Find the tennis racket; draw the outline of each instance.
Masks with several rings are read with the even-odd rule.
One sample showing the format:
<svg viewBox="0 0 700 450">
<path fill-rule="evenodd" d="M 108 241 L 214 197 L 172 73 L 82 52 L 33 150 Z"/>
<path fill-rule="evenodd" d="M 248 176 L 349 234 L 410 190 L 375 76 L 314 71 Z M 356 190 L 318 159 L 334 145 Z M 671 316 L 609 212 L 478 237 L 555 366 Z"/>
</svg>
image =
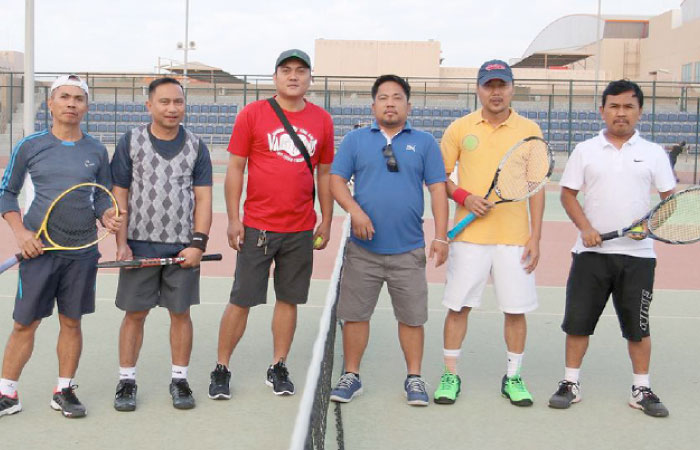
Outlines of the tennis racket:
<svg viewBox="0 0 700 450">
<path fill-rule="evenodd" d="M 130 260 L 116 261 L 105 261 L 97 264 L 97 268 L 139 268 L 170 265 L 179 264 L 185 261 L 185 257 L 171 257 L 167 258 L 147 258 Z M 202 256 L 201 261 L 218 261 L 222 260 L 222 254 L 207 254 Z"/>
<path fill-rule="evenodd" d="M 554 162 L 552 152 L 546 141 L 536 135 L 521 140 L 509 149 L 500 161 L 492 182 L 484 198 L 488 198 L 493 191 L 499 199 L 495 204 L 525 200 L 536 193 L 546 185 L 553 170 Z M 472 211 L 447 233 L 448 238 L 452 240 L 478 217 Z"/>
<path fill-rule="evenodd" d="M 78 250 L 87 248 L 96 244 L 110 234 L 109 230 L 103 227 L 97 216 L 97 210 L 104 211 L 112 207 L 116 209 L 116 215 L 119 215 L 117 203 L 111 192 L 103 186 L 95 183 L 81 183 L 71 187 L 63 192 L 51 203 L 34 238 L 43 240 L 44 246 L 43 251 L 60 250 Z M 0 274 L 24 259 L 22 253 L 18 253 L 0 264 Z"/>
<path fill-rule="evenodd" d="M 603 241 L 624 236 L 637 227 L 646 225 L 648 237 L 663 242 L 671 244 L 687 244 L 700 241 L 700 186 L 695 186 L 676 193 L 668 197 L 655 206 L 647 215 L 625 228 L 600 235 Z"/>
</svg>

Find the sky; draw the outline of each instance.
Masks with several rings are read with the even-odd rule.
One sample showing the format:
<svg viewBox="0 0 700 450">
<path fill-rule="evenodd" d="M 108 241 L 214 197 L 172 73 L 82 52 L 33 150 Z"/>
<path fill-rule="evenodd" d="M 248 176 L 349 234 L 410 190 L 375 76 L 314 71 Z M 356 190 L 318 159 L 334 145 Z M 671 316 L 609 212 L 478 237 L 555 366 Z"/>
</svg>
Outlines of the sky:
<svg viewBox="0 0 700 450">
<path fill-rule="evenodd" d="M 598 0 L 503 0 L 499 1 L 449 0 L 420 1 L 416 0 L 326 0 L 286 1 L 190 0 L 189 23 L 189 40 L 196 42 L 197 50 L 189 52 L 188 59 L 217 67 L 234 74 L 271 74 L 277 54 L 288 48 L 302 48 L 313 57 L 314 39 L 385 40 L 439 40 L 445 67 L 477 67 L 485 60 L 521 57 L 526 48 L 543 28 L 560 17 L 573 14 L 597 14 Z M 73 0 L 60 2 L 53 0 L 35 0 L 35 72 L 154 72 L 159 59 L 182 61 L 184 53 L 175 46 L 185 40 L 185 0 Z M 0 50 L 24 51 L 24 0 L 0 0 Z M 602 0 L 602 15 L 656 15 L 680 7 L 682 0 Z"/>
</svg>

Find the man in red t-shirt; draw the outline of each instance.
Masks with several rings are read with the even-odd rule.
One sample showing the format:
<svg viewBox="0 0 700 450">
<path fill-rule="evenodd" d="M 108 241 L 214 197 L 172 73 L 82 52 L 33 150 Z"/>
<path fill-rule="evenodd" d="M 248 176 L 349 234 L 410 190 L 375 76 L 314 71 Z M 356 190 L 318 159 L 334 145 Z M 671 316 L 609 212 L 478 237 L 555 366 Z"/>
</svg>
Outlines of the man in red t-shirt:
<svg viewBox="0 0 700 450">
<path fill-rule="evenodd" d="M 309 56 L 301 50 L 293 49 L 281 53 L 277 60 L 273 77 L 277 101 L 310 155 L 312 167 L 317 167 L 317 191 L 323 219 L 317 227 L 313 196 L 313 176 L 304 158 L 267 100 L 257 101 L 246 106 L 238 115 L 229 144 L 230 157 L 224 186 L 229 223 L 227 231 L 229 246 L 238 251 L 234 285 L 220 324 L 217 365 L 211 376 L 209 397 L 213 399 L 230 399 L 230 373 L 228 366 L 232 353 L 245 330 L 250 307 L 266 303 L 268 279 L 271 263 L 275 261 L 274 280 L 276 300 L 272 322 L 273 360 L 267 371 L 267 383 L 276 395 L 293 395 L 294 387 L 285 364 L 296 328 L 297 305 L 307 302 L 313 260 L 312 249 L 325 249 L 330 236 L 333 202 L 329 189 L 330 169 L 334 153 L 334 139 L 332 118 L 326 111 L 303 98 L 311 83 L 311 64 Z M 243 219 L 239 215 L 246 163 L 248 166 L 248 179 Z"/>
</svg>

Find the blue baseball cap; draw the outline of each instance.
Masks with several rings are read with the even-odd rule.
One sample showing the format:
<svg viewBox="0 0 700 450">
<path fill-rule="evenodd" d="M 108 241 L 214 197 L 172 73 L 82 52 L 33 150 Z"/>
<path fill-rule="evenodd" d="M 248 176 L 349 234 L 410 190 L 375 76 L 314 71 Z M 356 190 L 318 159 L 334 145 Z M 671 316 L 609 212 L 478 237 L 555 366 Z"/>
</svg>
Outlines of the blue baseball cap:
<svg viewBox="0 0 700 450">
<path fill-rule="evenodd" d="M 483 63 L 478 72 L 478 84 L 483 86 L 484 85 L 491 80 L 495 79 L 499 79 L 507 83 L 513 83 L 513 74 L 509 65 L 505 62 L 501 60 L 491 60 Z"/>
</svg>

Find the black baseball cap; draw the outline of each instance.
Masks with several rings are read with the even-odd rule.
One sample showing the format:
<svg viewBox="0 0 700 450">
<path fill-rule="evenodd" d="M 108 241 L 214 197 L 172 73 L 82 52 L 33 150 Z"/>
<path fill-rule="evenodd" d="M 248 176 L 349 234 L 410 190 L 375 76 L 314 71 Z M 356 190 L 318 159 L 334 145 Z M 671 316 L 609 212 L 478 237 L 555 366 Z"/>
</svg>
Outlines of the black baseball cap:
<svg viewBox="0 0 700 450">
<path fill-rule="evenodd" d="M 276 61 L 275 70 L 284 62 L 288 59 L 295 58 L 299 60 L 305 64 L 309 68 L 311 68 L 311 62 L 310 58 L 307 53 L 301 50 L 297 49 L 290 49 L 280 53 Z"/>
</svg>

